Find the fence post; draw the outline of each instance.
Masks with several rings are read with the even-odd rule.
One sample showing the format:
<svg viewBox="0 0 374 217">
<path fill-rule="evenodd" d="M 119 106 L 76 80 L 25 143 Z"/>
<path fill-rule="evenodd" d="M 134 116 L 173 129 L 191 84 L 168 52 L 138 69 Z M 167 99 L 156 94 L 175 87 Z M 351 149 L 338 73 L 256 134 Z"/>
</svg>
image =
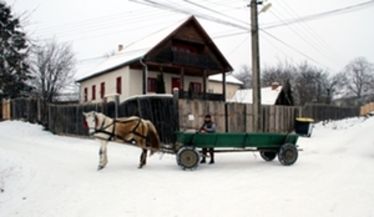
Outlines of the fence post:
<svg viewBox="0 0 374 217">
<path fill-rule="evenodd" d="M 116 95 L 115 98 L 115 118 L 118 118 L 119 112 L 119 95 Z"/>
<path fill-rule="evenodd" d="M 228 105 L 225 101 L 224 105 L 224 109 L 225 123 L 225 132 L 228 132 L 229 130 L 228 115 Z"/>
<path fill-rule="evenodd" d="M 180 128 L 180 124 L 179 107 L 179 92 L 178 88 L 174 88 L 173 91 L 173 106 L 176 112 L 176 117 L 175 117 L 177 121 L 176 120 L 177 124 L 177 130 L 181 129 Z M 183 115 L 183 112 L 182 113 Z"/>
</svg>

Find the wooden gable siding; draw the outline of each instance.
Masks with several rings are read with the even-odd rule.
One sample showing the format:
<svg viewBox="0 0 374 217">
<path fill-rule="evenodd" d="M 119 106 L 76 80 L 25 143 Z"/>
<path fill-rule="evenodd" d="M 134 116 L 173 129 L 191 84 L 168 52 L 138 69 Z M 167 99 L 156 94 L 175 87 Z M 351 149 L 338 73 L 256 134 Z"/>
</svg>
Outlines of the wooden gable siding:
<svg viewBox="0 0 374 217">
<path fill-rule="evenodd" d="M 169 64 L 170 66 L 183 67 L 189 68 L 196 73 L 192 68 L 198 69 L 201 76 L 204 70 L 210 71 L 215 73 L 220 72 L 228 71 L 224 61 L 223 63 L 220 56 L 222 56 L 209 37 L 199 25 L 191 20 L 191 21 L 182 26 L 173 33 L 165 40 L 156 46 L 147 56 L 147 62 L 152 62 L 165 64 Z M 179 47 L 177 46 L 186 48 L 191 47 L 190 51 L 183 51 L 183 49 L 175 49 Z M 189 69 L 186 69 L 186 73 L 189 74 Z"/>
</svg>

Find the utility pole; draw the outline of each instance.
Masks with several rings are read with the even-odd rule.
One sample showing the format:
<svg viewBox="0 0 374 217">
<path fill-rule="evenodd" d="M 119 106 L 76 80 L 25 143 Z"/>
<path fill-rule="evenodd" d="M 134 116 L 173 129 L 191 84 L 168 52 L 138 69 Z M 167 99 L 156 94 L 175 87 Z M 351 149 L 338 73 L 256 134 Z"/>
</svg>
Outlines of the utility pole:
<svg viewBox="0 0 374 217">
<path fill-rule="evenodd" d="M 254 132 L 258 132 L 262 131 L 262 121 L 261 102 L 260 69 L 259 41 L 258 24 L 258 14 L 257 5 L 263 3 L 256 0 L 251 0 L 250 6 L 251 8 L 251 32 L 252 66 L 252 84 L 253 92 L 252 90 L 253 97 L 252 95 L 253 117 L 253 128 Z"/>
</svg>

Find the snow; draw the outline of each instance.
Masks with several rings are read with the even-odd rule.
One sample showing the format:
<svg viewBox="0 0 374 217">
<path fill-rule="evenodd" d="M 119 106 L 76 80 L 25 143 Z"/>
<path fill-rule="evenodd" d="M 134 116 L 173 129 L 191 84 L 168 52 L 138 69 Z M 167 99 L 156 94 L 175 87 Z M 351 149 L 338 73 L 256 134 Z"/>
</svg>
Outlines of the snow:
<svg viewBox="0 0 374 217">
<path fill-rule="evenodd" d="M 148 165 L 141 170 L 137 169 L 138 159 L 141 151 L 131 146 L 112 144 L 108 146 L 109 162 L 108 167 L 101 171 L 96 171 L 99 143 L 94 140 L 53 135 L 37 125 L 15 121 L 0 122 L 0 189 L 0 216 L 49 217 L 142 216 L 169 217 L 218 216 L 285 216 L 289 217 L 328 216 L 345 217 L 360 216 L 367 217 L 374 216 L 374 138 L 372 134 L 374 126 L 374 118 L 356 118 L 316 124 L 311 138 L 300 138 L 298 142 L 303 151 L 299 153 L 299 160 L 292 166 L 283 166 L 276 160 L 272 162 L 264 162 L 257 153 L 247 153 L 217 154 L 215 165 L 202 165 L 194 171 L 184 171 L 178 168 L 174 156 L 156 154 L 148 159 Z"/>
<path fill-rule="evenodd" d="M 261 88 L 261 103 L 264 105 L 275 105 L 275 103 L 279 95 L 282 90 L 282 86 L 278 86 L 277 88 L 273 90 L 272 87 L 265 87 Z M 253 95 L 252 93 L 252 89 L 242 89 L 236 91 L 233 97 L 230 101 L 230 102 L 234 102 L 247 103 L 251 104 Z"/>
<path fill-rule="evenodd" d="M 241 85 L 243 85 L 243 82 L 234 77 L 232 74 L 227 74 L 226 77 L 226 83 L 236 84 Z M 212 75 L 207 78 L 211 81 L 223 82 L 222 81 L 222 74 L 215 74 L 217 75 Z"/>
</svg>

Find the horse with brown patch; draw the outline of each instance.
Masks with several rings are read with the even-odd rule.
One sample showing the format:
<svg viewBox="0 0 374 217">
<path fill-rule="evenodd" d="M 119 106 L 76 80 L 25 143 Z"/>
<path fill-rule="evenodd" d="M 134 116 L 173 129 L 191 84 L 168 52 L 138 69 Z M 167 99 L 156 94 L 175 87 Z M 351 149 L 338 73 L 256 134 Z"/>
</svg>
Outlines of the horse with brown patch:
<svg viewBox="0 0 374 217">
<path fill-rule="evenodd" d="M 91 111 L 83 114 L 85 117 L 85 123 L 89 130 L 89 134 L 101 141 L 101 145 L 99 153 L 100 159 L 98 167 L 98 171 L 102 169 L 108 164 L 107 153 L 107 146 L 109 141 L 119 141 L 138 146 L 142 151 L 140 158 L 139 168 L 142 168 L 146 163 L 148 150 L 150 150 L 151 155 L 160 150 L 160 140 L 155 126 L 149 121 L 136 116 L 113 119 L 97 112 Z"/>
</svg>

